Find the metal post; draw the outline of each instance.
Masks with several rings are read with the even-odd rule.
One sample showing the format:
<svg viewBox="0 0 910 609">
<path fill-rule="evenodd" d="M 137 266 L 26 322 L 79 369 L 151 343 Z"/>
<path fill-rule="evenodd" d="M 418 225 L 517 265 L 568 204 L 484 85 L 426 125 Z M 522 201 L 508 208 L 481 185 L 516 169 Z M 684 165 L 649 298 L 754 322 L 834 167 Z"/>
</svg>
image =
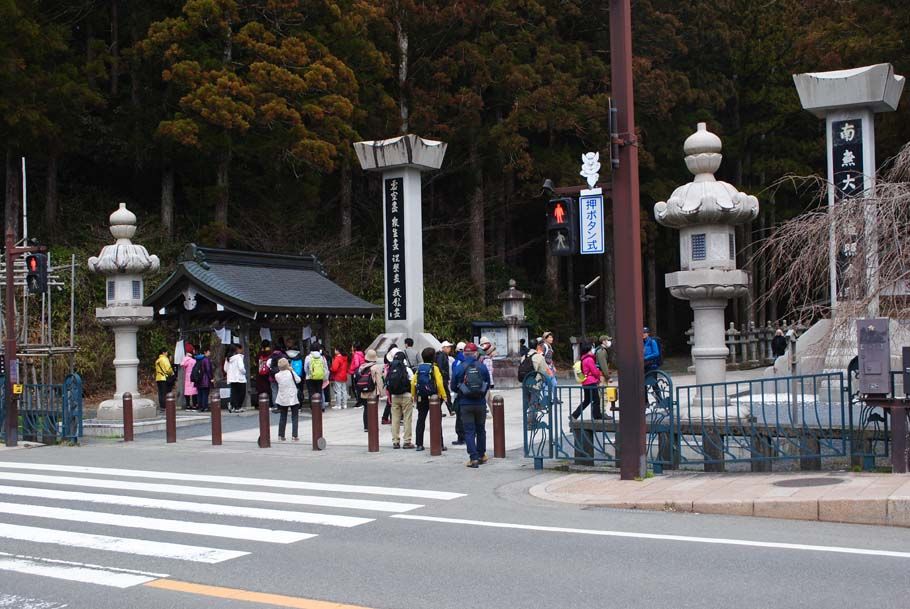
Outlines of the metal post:
<svg viewBox="0 0 910 609">
<path fill-rule="evenodd" d="M 580 341 L 584 341 L 586 334 L 586 286 L 583 284 L 579 284 L 579 296 L 580 318 Z"/>
<path fill-rule="evenodd" d="M 505 437 L 504 410 L 504 398 L 500 395 L 494 395 L 492 399 L 493 430 L 494 450 L 494 458 L 506 458 Z"/>
<path fill-rule="evenodd" d="M 374 396 L 367 399 L 366 405 L 367 411 L 368 447 L 368 452 L 379 452 L 379 433 L 378 410 L 378 398 Z"/>
<path fill-rule="evenodd" d="M 263 392 L 258 395 L 258 412 L 260 433 L 257 445 L 261 448 L 270 448 L 270 420 L 269 397 L 267 393 Z"/>
<path fill-rule="evenodd" d="M 176 400 L 174 392 L 168 392 L 165 401 L 166 438 L 166 443 L 176 443 Z"/>
<path fill-rule="evenodd" d="M 212 445 L 219 446 L 222 444 L 222 416 L 220 400 L 215 404 L 211 404 L 211 398 L 210 400 L 211 422 Z"/>
<path fill-rule="evenodd" d="M 131 442 L 134 440 L 133 417 L 133 400 L 130 392 L 125 392 L 122 396 L 124 442 Z"/>
<path fill-rule="evenodd" d="M 6 333 L 4 345 L 6 368 L 6 402 L 5 441 L 7 447 L 16 447 L 18 443 L 18 406 L 17 397 L 13 392 L 13 373 L 16 362 L 16 331 L 15 308 L 15 294 L 13 264 L 16 257 L 14 252 L 15 242 L 15 237 L 11 228 L 7 228 L 5 238 L 5 302 L 4 306 L 5 328 Z"/>
<path fill-rule="evenodd" d="M 618 375 L 623 399 L 621 403 L 620 432 L 623 438 L 621 449 L 621 479 L 627 480 L 645 476 L 646 470 L 645 443 L 643 345 L 639 332 L 643 325 L 642 280 L 637 139 L 635 129 L 632 65 L 631 0 L 610 0 L 611 75 L 613 99 L 617 108 L 617 123 L 619 143 L 619 167 L 613 171 L 613 191 L 616 311 L 616 347 Z"/>
<path fill-rule="evenodd" d="M 430 452 L 431 456 L 440 456 L 442 452 L 442 438 L 441 415 L 441 405 L 439 396 L 434 395 L 429 397 L 430 447 Z"/>
<path fill-rule="evenodd" d="M 310 395 L 310 401 L 312 416 L 312 448 L 314 451 L 323 450 L 325 446 L 325 441 L 323 434 L 322 389 Z"/>
<path fill-rule="evenodd" d="M 891 424 L 891 441 L 892 473 L 901 474 L 906 474 L 908 470 L 908 451 L 907 428 L 907 411 L 908 403 L 897 400 L 893 400 L 890 404 Z"/>
</svg>

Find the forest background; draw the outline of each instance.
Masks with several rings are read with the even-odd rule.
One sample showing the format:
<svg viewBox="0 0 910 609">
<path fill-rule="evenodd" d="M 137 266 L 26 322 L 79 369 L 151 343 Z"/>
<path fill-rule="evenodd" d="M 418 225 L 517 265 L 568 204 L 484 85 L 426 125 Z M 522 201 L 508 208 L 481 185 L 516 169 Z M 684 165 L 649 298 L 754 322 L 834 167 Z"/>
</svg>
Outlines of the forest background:
<svg viewBox="0 0 910 609">
<path fill-rule="evenodd" d="M 589 334 L 614 331 L 611 228 L 607 229 L 607 255 L 554 258 L 546 252 L 542 182 L 549 177 L 559 186 L 579 185 L 580 154 L 608 148 L 609 2 L 594 0 L 0 0 L 0 139 L 5 145 L 5 218 L 17 231 L 21 216 L 20 157 L 27 157 L 30 235 L 51 246 L 55 261 L 77 255 L 77 368 L 91 384 L 112 381 L 110 334 L 94 322 L 93 308 L 103 301 L 103 280 L 86 272 L 83 262 L 110 241 L 106 218 L 121 200 L 140 216 L 137 240 L 162 258 L 163 270 L 147 280 L 146 294 L 164 279 L 187 242 L 241 249 L 318 254 L 336 283 L 371 301 L 383 301 L 379 178 L 360 171 L 351 143 L 409 132 L 449 143 L 443 169 L 424 177 L 426 316 L 429 331 L 446 338 L 467 337 L 471 321 L 500 319 L 497 295 L 512 277 L 531 297 L 527 315 L 535 330 L 552 329 L 562 340 L 577 333 L 577 284 L 604 275 L 587 310 Z M 663 274 L 678 269 L 677 236 L 653 222 L 653 205 L 691 178 L 683 163 L 682 142 L 702 120 L 724 140 L 724 162 L 717 176 L 760 198 L 761 214 L 752 224 L 737 229 L 738 263 L 753 274 L 752 293 L 728 308 L 729 322 L 775 323 L 788 315 L 788 302 L 757 299 L 776 280 L 753 255 L 758 241 L 776 225 L 818 203 L 814 193 L 779 182 L 785 175 L 825 174 L 824 123 L 801 109 L 791 74 L 892 62 L 898 74 L 910 74 L 910 4 L 900 0 L 632 0 L 636 115 L 640 138 L 643 274 L 646 320 L 671 351 L 683 352 L 692 312 L 663 288 Z M 876 119 L 879 164 L 910 140 L 907 102 L 898 111 Z M 335 324 L 336 342 L 369 341 L 383 327 L 380 321 Z M 155 348 L 173 343 L 173 328 L 143 329 L 140 355 L 150 370 Z M 601 181 L 609 184 L 609 163 L 603 162 Z"/>
</svg>

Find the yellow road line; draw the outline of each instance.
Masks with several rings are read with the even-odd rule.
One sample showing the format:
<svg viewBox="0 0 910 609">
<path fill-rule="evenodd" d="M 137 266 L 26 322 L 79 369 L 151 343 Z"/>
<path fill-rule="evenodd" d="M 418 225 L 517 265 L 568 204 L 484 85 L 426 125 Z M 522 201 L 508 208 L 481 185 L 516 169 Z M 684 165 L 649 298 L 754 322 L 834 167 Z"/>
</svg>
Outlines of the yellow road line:
<svg viewBox="0 0 910 609">
<path fill-rule="evenodd" d="M 167 579 L 159 579 L 144 584 L 144 586 L 159 589 L 247 602 L 298 609 L 369 609 L 361 606 L 273 594 L 249 591 L 241 589 L 204 585 Z"/>
</svg>

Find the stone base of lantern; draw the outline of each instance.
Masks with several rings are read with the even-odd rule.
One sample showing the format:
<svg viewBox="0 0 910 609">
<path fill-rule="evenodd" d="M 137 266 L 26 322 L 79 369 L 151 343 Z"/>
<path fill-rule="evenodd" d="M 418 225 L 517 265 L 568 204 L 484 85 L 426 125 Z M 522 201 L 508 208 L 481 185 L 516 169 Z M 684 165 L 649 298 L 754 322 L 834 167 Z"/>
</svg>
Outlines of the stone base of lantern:
<svg viewBox="0 0 910 609">
<path fill-rule="evenodd" d="M 95 418 L 100 421 L 114 421 L 121 422 L 123 418 L 123 408 L 122 399 L 118 398 L 103 401 L 99 404 Z M 141 397 L 138 394 L 133 397 L 133 417 L 134 421 L 147 420 L 156 418 L 157 414 L 157 402 L 150 399 Z"/>
</svg>

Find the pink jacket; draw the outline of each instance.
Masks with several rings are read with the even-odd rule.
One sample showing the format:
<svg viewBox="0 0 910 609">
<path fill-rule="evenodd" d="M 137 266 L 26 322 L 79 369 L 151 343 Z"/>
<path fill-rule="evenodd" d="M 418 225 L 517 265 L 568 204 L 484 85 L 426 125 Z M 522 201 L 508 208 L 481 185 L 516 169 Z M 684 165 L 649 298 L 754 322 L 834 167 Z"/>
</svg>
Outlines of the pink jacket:
<svg viewBox="0 0 910 609">
<path fill-rule="evenodd" d="M 186 354 L 180 365 L 184 370 L 184 395 L 191 396 L 197 395 L 198 391 L 195 385 L 191 380 L 191 375 L 193 367 L 196 361 L 193 357 Z"/>
<path fill-rule="evenodd" d="M 365 361 L 365 357 L 363 351 L 354 351 L 351 357 L 350 364 L 348 372 L 350 376 L 354 376 L 359 368 Z"/>
<path fill-rule="evenodd" d="M 594 354 L 589 352 L 583 355 L 581 361 L 582 365 L 581 366 L 583 374 L 585 374 L 585 379 L 582 383 L 583 386 L 598 385 L 601 374 L 596 364 Z"/>
</svg>

